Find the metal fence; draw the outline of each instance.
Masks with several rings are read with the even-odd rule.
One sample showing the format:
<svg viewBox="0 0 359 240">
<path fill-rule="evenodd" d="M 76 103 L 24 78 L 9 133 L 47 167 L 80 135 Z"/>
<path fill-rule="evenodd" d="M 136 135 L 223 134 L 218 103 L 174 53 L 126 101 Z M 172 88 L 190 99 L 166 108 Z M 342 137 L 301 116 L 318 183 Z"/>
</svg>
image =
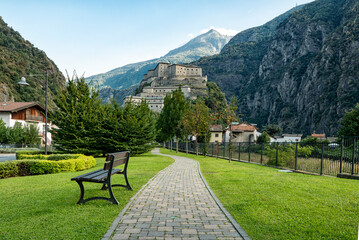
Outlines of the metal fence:
<svg viewBox="0 0 359 240">
<path fill-rule="evenodd" d="M 194 142 L 178 142 L 179 151 L 195 154 L 198 146 L 198 154 L 236 161 L 248 162 L 253 163 L 290 169 L 323 175 L 337 176 L 339 174 L 359 175 L 359 137 L 343 137 L 338 143 L 304 143 L 300 142 L 292 143 L 262 143 L 264 144 L 250 142 L 242 143 L 232 143 L 231 146 L 227 143 L 198 143 L 197 147 Z M 172 142 L 172 149 L 176 149 L 176 143 Z M 170 144 L 166 142 L 166 147 L 169 148 Z"/>
</svg>

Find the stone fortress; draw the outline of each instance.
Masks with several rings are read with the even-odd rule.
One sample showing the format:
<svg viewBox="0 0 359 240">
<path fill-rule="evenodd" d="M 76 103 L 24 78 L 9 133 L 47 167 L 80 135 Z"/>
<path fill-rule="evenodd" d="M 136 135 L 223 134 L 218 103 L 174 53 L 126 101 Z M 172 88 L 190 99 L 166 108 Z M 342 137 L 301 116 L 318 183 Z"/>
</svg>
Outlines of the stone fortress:
<svg viewBox="0 0 359 240">
<path fill-rule="evenodd" d="M 131 102 L 139 103 L 145 98 L 151 110 L 159 112 L 161 111 L 164 105 L 164 99 L 167 94 L 174 91 L 180 87 L 186 99 L 196 99 L 198 95 L 206 95 L 206 90 L 207 76 L 202 77 L 202 69 L 199 67 L 191 65 L 174 64 L 166 63 L 158 63 L 156 67 L 150 70 L 144 75 L 144 79 L 141 81 L 139 89 L 140 92 L 134 96 L 127 96 L 124 102 L 133 101 Z"/>
</svg>

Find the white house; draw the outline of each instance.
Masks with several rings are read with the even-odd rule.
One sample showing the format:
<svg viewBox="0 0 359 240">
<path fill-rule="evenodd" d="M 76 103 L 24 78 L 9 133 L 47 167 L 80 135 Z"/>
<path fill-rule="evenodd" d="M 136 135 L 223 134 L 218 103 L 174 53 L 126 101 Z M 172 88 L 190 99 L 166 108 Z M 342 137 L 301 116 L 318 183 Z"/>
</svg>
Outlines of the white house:
<svg viewBox="0 0 359 240">
<path fill-rule="evenodd" d="M 271 136 L 271 142 L 300 142 L 301 140 L 302 134 L 281 134 L 283 135 L 278 137 L 272 138 Z"/>
<path fill-rule="evenodd" d="M 35 102 L 0 102 L 0 118 L 3 120 L 7 127 L 13 127 L 16 122 L 20 122 L 23 126 L 26 124 L 35 124 L 37 127 L 42 138 L 42 142 L 44 143 L 45 121 L 45 109 L 39 104 Z M 51 145 L 51 133 L 47 132 L 47 145 Z M 48 120 L 48 129 L 51 129 L 51 124 Z"/>
</svg>

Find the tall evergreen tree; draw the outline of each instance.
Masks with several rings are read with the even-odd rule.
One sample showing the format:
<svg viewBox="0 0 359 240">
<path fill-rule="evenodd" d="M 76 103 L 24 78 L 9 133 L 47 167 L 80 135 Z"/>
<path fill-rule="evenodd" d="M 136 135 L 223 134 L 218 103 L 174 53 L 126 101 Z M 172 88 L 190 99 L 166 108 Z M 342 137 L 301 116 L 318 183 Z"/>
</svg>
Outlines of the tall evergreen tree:
<svg viewBox="0 0 359 240">
<path fill-rule="evenodd" d="M 58 97 L 55 101 L 58 107 L 58 108 L 50 117 L 53 122 L 58 128 L 52 129 L 53 139 L 57 148 L 74 152 L 87 152 L 89 149 L 96 150 L 98 133 L 99 129 L 101 129 L 102 117 L 102 111 L 101 102 L 97 91 L 92 91 L 86 83 L 84 79 L 74 78 L 76 79 L 69 80 L 65 89 L 61 91 Z"/>
</svg>

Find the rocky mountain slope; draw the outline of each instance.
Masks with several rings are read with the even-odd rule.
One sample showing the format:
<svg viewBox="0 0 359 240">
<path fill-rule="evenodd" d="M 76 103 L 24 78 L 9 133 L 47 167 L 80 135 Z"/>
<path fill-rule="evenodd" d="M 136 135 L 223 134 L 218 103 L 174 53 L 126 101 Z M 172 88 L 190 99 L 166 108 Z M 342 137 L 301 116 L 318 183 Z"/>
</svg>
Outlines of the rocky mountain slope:
<svg viewBox="0 0 359 240">
<path fill-rule="evenodd" d="M 49 78 L 49 99 L 50 108 L 54 106 L 54 104 L 52 100 L 54 96 L 65 84 L 65 79 L 52 60 L 49 59 L 44 52 L 33 46 L 30 42 L 23 39 L 20 34 L 8 26 L 0 16 L 0 101 L 35 101 L 41 103 L 44 107 L 45 99 L 45 95 L 44 86 L 45 78 L 44 76 L 26 77 L 27 82 L 31 85 L 25 87 L 17 84 L 23 75 L 38 74 L 46 74 L 46 69 L 48 69 L 50 73 Z"/>
<path fill-rule="evenodd" d="M 272 34 L 265 34 L 260 38 L 243 38 L 243 31 L 232 39 L 243 39 L 226 45 L 220 54 L 210 57 L 203 58 L 193 63 L 202 67 L 209 81 L 215 81 L 225 93 L 227 97 L 238 96 L 239 112 L 243 114 L 243 120 L 259 124 L 261 126 L 271 123 L 279 124 L 288 133 L 300 133 L 309 134 L 313 132 L 335 135 L 339 127 L 338 122 L 344 114 L 346 109 L 353 107 L 359 100 L 359 24 L 357 23 L 359 14 L 359 0 L 317 0 L 292 13 L 277 26 Z"/>
<path fill-rule="evenodd" d="M 146 61 L 130 64 L 110 71 L 106 73 L 96 75 L 86 78 L 86 80 L 89 84 L 100 88 L 109 87 L 113 89 L 125 89 L 137 84 L 143 79 L 143 75 L 149 70 L 154 68 L 159 62 L 182 63 L 188 63 L 199 59 L 200 57 L 207 56 L 219 53 L 225 44 L 229 41 L 231 37 L 223 35 L 214 30 L 210 30 L 210 31 L 194 38 L 184 45 L 169 52 L 169 53 L 162 57 Z"/>
</svg>

